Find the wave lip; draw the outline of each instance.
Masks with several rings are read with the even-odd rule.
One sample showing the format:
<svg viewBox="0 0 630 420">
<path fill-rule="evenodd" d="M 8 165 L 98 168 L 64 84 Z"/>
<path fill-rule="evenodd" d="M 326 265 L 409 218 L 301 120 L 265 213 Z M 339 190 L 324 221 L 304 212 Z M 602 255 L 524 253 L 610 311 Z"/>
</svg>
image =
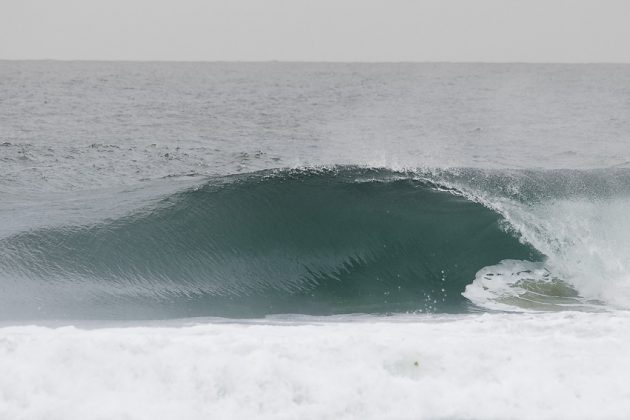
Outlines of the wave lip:
<svg viewBox="0 0 630 420">
<path fill-rule="evenodd" d="M 187 316 L 214 316 L 247 317 L 279 313 L 327 314 L 360 312 L 377 313 L 414 311 L 465 312 L 468 302 L 461 294 L 479 269 L 505 259 L 539 260 L 543 257 L 530 246 L 522 244 L 500 226 L 501 217 L 488 208 L 407 173 L 378 169 L 344 167 L 318 170 L 284 170 L 211 178 L 203 185 L 172 194 L 146 208 L 118 218 L 94 224 L 45 228 L 24 232 L 0 240 L 0 275 L 5 286 L 0 317 L 163 318 Z"/>
</svg>

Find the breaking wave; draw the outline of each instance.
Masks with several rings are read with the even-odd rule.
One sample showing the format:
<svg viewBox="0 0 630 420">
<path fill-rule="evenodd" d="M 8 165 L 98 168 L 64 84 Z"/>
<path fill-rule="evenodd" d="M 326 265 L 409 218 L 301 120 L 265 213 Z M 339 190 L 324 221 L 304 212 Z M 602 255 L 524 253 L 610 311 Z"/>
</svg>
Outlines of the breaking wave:
<svg viewBox="0 0 630 420">
<path fill-rule="evenodd" d="M 519 310 L 594 309 L 614 300 L 627 285 L 624 252 L 625 225 L 601 228 L 606 213 L 621 223 L 625 204 L 595 173 L 491 173 L 469 170 L 407 172 L 373 168 L 337 167 L 325 169 L 289 169 L 207 178 L 189 187 L 165 193 L 133 210 L 110 217 L 36 226 L 0 238 L 0 276 L 3 292 L 0 297 L 1 318 L 57 318 L 134 319 L 200 316 L 253 317 L 282 313 L 323 315 L 340 313 L 463 312 L 474 310 Z M 589 197 L 586 191 L 598 191 L 599 197 Z M 575 185 L 582 186 L 581 194 L 575 195 Z"/>
</svg>

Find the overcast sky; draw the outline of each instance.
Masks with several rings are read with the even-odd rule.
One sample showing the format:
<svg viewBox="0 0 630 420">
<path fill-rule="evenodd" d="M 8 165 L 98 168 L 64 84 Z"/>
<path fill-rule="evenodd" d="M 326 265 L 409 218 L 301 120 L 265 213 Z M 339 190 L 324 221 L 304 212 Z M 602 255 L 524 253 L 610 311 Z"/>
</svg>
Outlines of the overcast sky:
<svg viewBox="0 0 630 420">
<path fill-rule="evenodd" d="M 368 61 L 593 62 L 630 62 L 630 0 L 0 0 L 0 58 L 15 59 L 186 60 L 214 60 Z"/>
</svg>

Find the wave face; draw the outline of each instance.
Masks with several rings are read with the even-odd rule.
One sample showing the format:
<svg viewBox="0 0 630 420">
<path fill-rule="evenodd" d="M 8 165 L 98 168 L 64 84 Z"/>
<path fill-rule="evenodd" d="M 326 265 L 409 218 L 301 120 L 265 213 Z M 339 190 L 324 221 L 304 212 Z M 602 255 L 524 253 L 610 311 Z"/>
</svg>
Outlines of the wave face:
<svg viewBox="0 0 630 420">
<path fill-rule="evenodd" d="M 457 312 L 469 310 L 469 301 L 461 295 L 480 269 L 507 260 L 543 261 L 543 255 L 502 228 L 502 215 L 452 190 L 408 174 L 386 170 L 342 167 L 323 170 L 283 170 L 210 178 L 201 185 L 164 196 L 158 201 L 124 216 L 81 225 L 39 227 L 0 239 L 0 274 L 4 291 L 0 297 L 0 316 L 4 318 L 110 318 L 131 319 L 200 316 L 252 317 L 278 313 L 325 314 L 364 312 L 379 313 L 412 311 Z"/>
</svg>

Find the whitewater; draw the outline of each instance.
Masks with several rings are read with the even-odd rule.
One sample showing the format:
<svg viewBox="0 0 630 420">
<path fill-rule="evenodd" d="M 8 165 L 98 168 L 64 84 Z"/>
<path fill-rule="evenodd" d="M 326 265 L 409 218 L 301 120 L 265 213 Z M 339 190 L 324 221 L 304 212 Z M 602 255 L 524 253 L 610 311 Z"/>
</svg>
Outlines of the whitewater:
<svg viewBox="0 0 630 420">
<path fill-rule="evenodd" d="M 0 418 L 30 419 L 119 418 L 382 418 L 405 419 L 532 418 L 625 418 L 630 406 L 628 347 L 630 343 L 630 222 L 627 216 L 630 205 L 630 67 L 626 65 L 213 63 L 0 62 Z"/>
</svg>

